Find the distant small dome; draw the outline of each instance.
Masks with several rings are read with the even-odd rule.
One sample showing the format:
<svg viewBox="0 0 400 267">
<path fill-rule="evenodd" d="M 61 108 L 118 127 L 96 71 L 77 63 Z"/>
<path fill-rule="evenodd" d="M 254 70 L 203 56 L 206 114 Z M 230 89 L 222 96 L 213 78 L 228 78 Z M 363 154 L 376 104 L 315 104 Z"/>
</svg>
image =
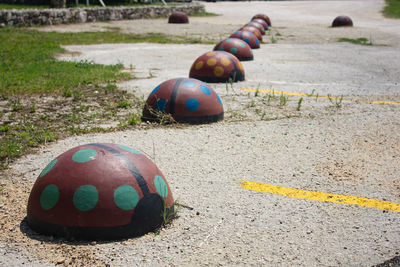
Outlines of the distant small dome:
<svg viewBox="0 0 400 267">
<path fill-rule="evenodd" d="M 168 23 L 180 23 L 184 24 L 185 23 L 189 23 L 189 20 L 187 14 L 183 12 L 174 12 L 169 16 Z"/>
<path fill-rule="evenodd" d="M 346 16 L 337 16 L 332 23 L 332 27 L 351 26 L 353 26 L 353 23 L 350 17 Z"/>
</svg>

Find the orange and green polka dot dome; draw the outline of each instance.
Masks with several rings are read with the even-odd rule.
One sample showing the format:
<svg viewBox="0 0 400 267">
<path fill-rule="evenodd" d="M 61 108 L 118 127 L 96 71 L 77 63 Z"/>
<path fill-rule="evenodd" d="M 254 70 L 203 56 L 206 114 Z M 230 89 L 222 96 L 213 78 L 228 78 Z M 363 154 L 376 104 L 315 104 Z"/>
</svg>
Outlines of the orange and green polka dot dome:
<svg viewBox="0 0 400 267">
<path fill-rule="evenodd" d="M 173 200 L 172 193 L 164 176 L 154 163 L 141 153 L 133 148 L 123 145 L 103 143 L 95 143 L 76 147 L 69 150 L 55 158 L 42 170 L 33 187 L 28 201 L 27 216 L 28 225 L 34 230 L 42 234 L 60 236 L 77 239 L 115 239 L 141 235 L 153 230 L 162 223 L 162 212 L 165 204 L 168 209 L 172 208 Z"/>
<path fill-rule="evenodd" d="M 223 51 L 211 51 L 213 52 L 208 52 L 202 55 L 195 60 L 191 67 L 189 75 L 190 78 L 194 78 L 206 82 L 215 83 L 222 82 L 226 82 L 230 80 L 234 82 L 239 81 L 243 81 L 245 77 L 244 69 L 237 57 L 230 53 Z"/>
</svg>

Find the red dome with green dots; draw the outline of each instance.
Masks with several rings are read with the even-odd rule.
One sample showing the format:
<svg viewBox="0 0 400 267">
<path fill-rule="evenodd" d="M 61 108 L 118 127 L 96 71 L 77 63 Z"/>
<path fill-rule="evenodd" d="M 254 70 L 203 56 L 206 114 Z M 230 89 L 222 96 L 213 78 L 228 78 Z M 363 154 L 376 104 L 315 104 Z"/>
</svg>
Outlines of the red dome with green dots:
<svg viewBox="0 0 400 267">
<path fill-rule="evenodd" d="M 246 31 L 236 31 L 229 37 L 232 38 L 237 38 L 242 40 L 246 42 L 252 49 L 256 49 L 260 48 L 260 42 L 258 38 L 252 32 Z"/>
<path fill-rule="evenodd" d="M 56 157 L 42 170 L 33 187 L 29 198 L 27 212 L 27 220 L 30 227 L 41 234 L 62 236 L 67 238 L 82 239 L 114 239 L 142 235 L 159 227 L 163 222 L 162 214 L 165 204 L 167 209 L 173 208 L 173 196 L 165 177 L 153 162 L 140 152 L 127 146 L 114 144 L 100 143 L 77 146 Z"/>
<path fill-rule="evenodd" d="M 267 22 L 265 20 L 257 18 L 253 19 L 252 18 L 251 22 L 255 22 L 261 24 L 264 28 L 265 31 L 268 30 L 269 27 Z"/>
<path fill-rule="evenodd" d="M 251 32 L 257 37 L 259 41 L 262 41 L 262 37 L 261 30 L 260 30 L 257 28 L 253 26 L 245 26 L 240 29 L 242 31 L 247 31 Z"/>
<path fill-rule="evenodd" d="M 224 40 L 223 40 L 217 44 L 214 48 L 214 51 L 223 51 L 228 52 L 234 55 L 241 61 L 246 61 L 253 60 L 254 56 L 252 51 L 250 47 L 247 43 L 240 39 L 234 38 L 229 38 Z"/>
<path fill-rule="evenodd" d="M 268 27 L 271 27 L 272 25 L 270 19 L 267 15 L 263 14 L 255 14 L 257 15 L 253 16 L 252 20 L 255 19 L 261 19 L 265 21 L 268 25 Z"/>
<path fill-rule="evenodd" d="M 155 87 L 147 99 L 143 112 L 143 120 L 156 121 L 160 119 L 160 111 L 163 114 L 171 114 L 174 119 L 179 122 L 190 123 L 206 123 L 215 122 L 223 119 L 224 113 L 222 102 L 217 93 L 209 86 L 205 83 L 196 79 L 186 78 L 177 78 L 168 80 Z"/>
<path fill-rule="evenodd" d="M 190 70 L 189 77 L 201 80 L 201 81 L 214 83 L 223 82 L 233 81 L 234 82 L 239 81 L 243 81 L 245 77 L 244 69 L 237 57 L 230 53 L 223 51 L 214 51 L 212 52 L 208 52 L 198 57 L 192 65 Z"/>
<path fill-rule="evenodd" d="M 252 21 L 243 26 L 246 27 L 254 27 L 258 29 L 260 31 L 261 35 L 265 35 L 265 30 L 263 25 L 255 21 Z"/>
<path fill-rule="evenodd" d="M 332 27 L 351 26 L 353 26 L 353 23 L 350 17 L 346 16 L 337 16 L 332 23 Z"/>
<path fill-rule="evenodd" d="M 177 24 L 181 23 L 186 24 L 184 23 L 189 23 L 188 16 L 183 12 L 174 12 L 169 16 L 168 23 L 177 23 Z"/>
</svg>

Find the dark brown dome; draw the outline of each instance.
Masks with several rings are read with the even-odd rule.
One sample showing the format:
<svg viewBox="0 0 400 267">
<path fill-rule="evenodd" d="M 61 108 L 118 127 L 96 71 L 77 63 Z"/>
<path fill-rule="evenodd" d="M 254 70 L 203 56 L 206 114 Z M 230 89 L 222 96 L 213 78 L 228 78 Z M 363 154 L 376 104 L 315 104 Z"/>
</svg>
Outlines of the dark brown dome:
<svg viewBox="0 0 400 267">
<path fill-rule="evenodd" d="M 187 15 L 183 12 L 174 12 L 169 16 L 168 23 L 189 23 L 189 20 Z"/>
<path fill-rule="evenodd" d="M 332 27 L 351 26 L 353 26 L 353 23 L 350 17 L 346 16 L 337 16 L 332 23 Z"/>
</svg>

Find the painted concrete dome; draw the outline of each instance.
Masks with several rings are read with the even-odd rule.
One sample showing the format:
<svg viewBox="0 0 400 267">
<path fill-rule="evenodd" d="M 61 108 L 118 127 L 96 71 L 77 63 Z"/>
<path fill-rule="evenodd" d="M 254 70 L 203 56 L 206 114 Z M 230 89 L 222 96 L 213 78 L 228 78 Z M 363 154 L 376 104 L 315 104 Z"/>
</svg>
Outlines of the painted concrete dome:
<svg viewBox="0 0 400 267">
<path fill-rule="evenodd" d="M 159 112 L 171 114 L 174 119 L 179 122 L 192 123 L 206 123 L 215 122 L 223 119 L 224 113 L 223 105 L 221 100 L 215 91 L 205 83 L 196 79 L 186 78 L 176 78 L 174 79 L 168 80 L 155 87 L 147 99 L 143 112 L 143 120 L 157 121 L 159 117 Z"/>
<path fill-rule="evenodd" d="M 189 20 L 187 15 L 183 12 L 174 12 L 169 16 L 168 23 L 185 23 L 189 23 Z"/>
<path fill-rule="evenodd" d="M 272 26 L 270 18 L 268 16 L 264 14 L 258 14 L 254 16 L 253 16 L 252 20 L 255 19 L 263 19 L 268 25 L 270 27 Z"/>
<path fill-rule="evenodd" d="M 154 163 L 138 151 L 132 148 L 122 145 L 103 143 L 95 143 L 75 147 L 67 151 L 51 161 L 42 171 L 36 181 L 30 194 L 27 211 L 27 222 L 32 229 L 42 234 L 61 236 L 68 238 L 96 240 L 125 238 L 144 234 L 155 229 L 161 225 L 163 220 L 162 215 L 164 202 L 168 209 L 173 208 L 173 198 L 172 193 L 164 176 Z"/>
<path fill-rule="evenodd" d="M 232 38 L 237 38 L 242 40 L 246 42 L 252 49 L 256 49 L 260 48 L 260 42 L 258 38 L 252 32 L 246 31 L 236 31 L 229 37 Z"/>
<path fill-rule="evenodd" d="M 265 35 L 265 30 L 263 25 L 258 22 L 254 21 L 252 21 L 243 26 L 246 27 L 246 26 L 248 27 L 253 26 L 251 27 L 255 27 L 262 33 L 260 34 Z"/>
<path fill-rule="evenodd" d="M 337 16 L 332 23 L 332 27 L 351 26 L 353 26 L 353 23 L 350 17 L 346 16 Z"/>
<path fill-rule="evenodd" d="M 252 19 L 251 22 L 255 22 L 261 24 L 264 28 L 265 31 L 268 30 L 269 27 L 267 22 L 265 20 L 256 18 L 257 19 Z"/>
<path fill-rule="evenodd" d="M 189 77 L 201 80 L 201 81 L 208 82 L 216 83 L 221 82 L 227 82 L 231 80 L 234 82 L 239 81 L 243 81 L 245 78 L 245 74 L 244 69 L 241 63 L 235 56 L 230 53 L 223 51 L 215 51 L 211 52 L 207 52 L 196 59 L 192 66 L 190 70 Z M 253 35 L 256 40 L 257 38 Z"/>
<path fill-rule="evenodd" d="M 214 48 L 214 51 L 223 51 L 228 52 L 234 55 L 241 61 L 246 61 L 253 60 L 254 56 L 252 50 L 248 44 L 242 40 L 237 38 L 230 38 L 223 40 L 217 44 Z"/>
<path fill-rule="evenodd" d="M 262 35 L 261 30 L 260 30 L 257 28 L 253 26 L 245 26 L 240 29 L 242 31 L 247 31 L 251 32 L 257 37 L 260 42 L 262 41 Z"/>
</svg>

